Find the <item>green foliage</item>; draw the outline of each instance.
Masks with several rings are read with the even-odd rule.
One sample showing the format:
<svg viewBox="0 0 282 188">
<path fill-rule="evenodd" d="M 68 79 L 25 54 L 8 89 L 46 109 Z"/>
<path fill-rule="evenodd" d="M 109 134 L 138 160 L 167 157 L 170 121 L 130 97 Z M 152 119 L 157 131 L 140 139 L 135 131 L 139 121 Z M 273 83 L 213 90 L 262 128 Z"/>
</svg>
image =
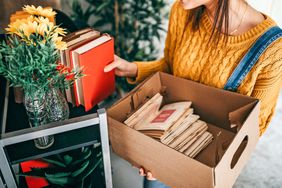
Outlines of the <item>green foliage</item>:
<svg viewBox="0 0 282 188">
<path fill-rule="evenodd" d="M 62 154 L 58 154 L 47 158 L 43 158 L 46 162 L 50 163 L 51 167 L 49 168 L 32 168 L 32 171 L 24 173 L 18 175 L 23 176 L 42 177 L 46 179 L 51 185 L 58 187 L 76 187 L 78 188 L 91 187 L 91 185 L 94 185 L 93 178 L 89 175 L 95 170 L 101 171 L 102 167 L 102 158 L 101 147 L 96 148 L 92 147 L 87 147 L 80 150 L 76 150 Z"/>
<path fill-rule="evenodd" d="M 59 58 L 58 51 L 55 46 L 51 38 L 47 38 L 43 44 L 41 40 L 35 40 L 39 37 L 43 37 L 36 34 L 31 34 L 29 37 L 29 43 L 24 42 L 17 37 L 11 36 L 7 38 L 7 42 L 3 41 L 0 45 L 0 74 L 10 81 L 12 86 L 18 86 L 23 88 L 27 92 L 33 92 L 39 90 L 44 92 L 48 91 L 50 86 L 58 88 L 64 88 L 68 86 L 73 83 L 73 80 L 68 80 L 67 77 L 70 73 L 68 72 L 61 72 L 57 70 L 57 61 Z M 81 77 L 81 71 L 75 72 L 73 71 L 74 77 Z"/>
<path fill-rule="evenodd" d="M 80 3 L 81 1 L 74 0 L 72 6 L 73 12 L 72 16 L 74 20 L 78 25 L 79 28 L 90 26 L 97 30 L 114 36 L 115 40 L 115 53 L 119 56 L 131 62 L 134 61 L 147 61 L 156 59 L 159 49 L 155 48 L 154 41 L 159 40 L 161 33 L 165 30 L 162 28 L 163 22 L 168 14 L 166 7 L 167 4 L 165 0 L 110 0 L 83 0 L 89 5 L 85 9 Z M 131 89 L 124 79 L 118 78 L 118 86 L 127 91 Z"/>
</svg>

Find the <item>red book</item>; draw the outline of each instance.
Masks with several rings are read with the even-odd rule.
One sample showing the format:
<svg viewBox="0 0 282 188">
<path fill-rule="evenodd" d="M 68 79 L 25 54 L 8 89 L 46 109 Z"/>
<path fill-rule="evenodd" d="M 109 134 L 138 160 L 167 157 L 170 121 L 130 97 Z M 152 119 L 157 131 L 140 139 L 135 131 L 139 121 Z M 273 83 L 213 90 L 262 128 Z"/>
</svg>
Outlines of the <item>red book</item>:
<svg viewBox="0 0 282 188">
<path fill-rule="evenodd" d="M 82 34 L 80 33 L 82 32 L 75 32 L 78 33 L 78 36 L 71 37 L 75 39 L 67 41 L 66 40 L 68 47 L 67 49 L 63 51 L 62 60 L 65 60 L 66 65 L 71 68 L 73 68 L 73 64 L 71 56 L 71 52 L 76 49 L 90 42 L 99 37 L 100 37 L 100 32 L 92 30 L 89 31 L 89 32 Z M 79 106 L 81 101 L 81 104 L 85 104 L 84 103 L 82 98 L 82 101 L 77 98 L 78 95 L 77 94 L 78 91 L 76 86 L 74 83 L 73 87 L 70 88 L 66 90 L 67 98 L 68 102 L 70 102 L 74 105 L 75 105 Z"/>
<path fill-rule="evenodd" d="M 78 66 L 83 67 L 83 73 L 85 76 L 75 82 L 76 87 L 82 87 L 82 93 L 77 93 L 79 94 L 78 98 L 83 98 L 85 109 L 87 111 L 91 110 L 94 106 L 109 96 L 115 89 L 115 76 L 113 71 L 106 73 L 104 71 L 104 67 L 110 63 L 114 61 L 114 39 L 107 35 L 104 35 L 82 46 L 71 52 L 74 67 Z"/>
</svg>

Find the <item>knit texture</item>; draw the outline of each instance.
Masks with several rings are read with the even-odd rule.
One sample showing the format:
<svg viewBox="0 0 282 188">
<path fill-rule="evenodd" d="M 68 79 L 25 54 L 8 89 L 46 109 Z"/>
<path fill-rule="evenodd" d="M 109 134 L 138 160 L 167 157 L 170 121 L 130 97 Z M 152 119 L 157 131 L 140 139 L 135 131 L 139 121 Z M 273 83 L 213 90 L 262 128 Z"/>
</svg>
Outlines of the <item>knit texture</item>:
<svg viewBox="0 0 282 188">
<path fill-rule="evenodd" d="M 150 75 L 159 71 L 170 73 L 176 76 L 191 80 L 218 88 L 223 88 L 227 81 L 239 62 L 259 36 L 260 36 L 268 29 L 276 24 L 271 18 L 265 15 L 265 20 L 248 31 L 238 36 L 228 36 L 226 42 L 221 38 L 218 45 L 214 48 L 209 41 L 212 28 L 212 24 L 207 14 L 203 14 L 199 29 L 193 32 L 191 23 L 187 24 L 188 10 L 183 9 L 181 3 L 177 0 L 174 4 L 171 10 L 165 48 L 164 52 L 164 56 L 161 60 L 146 62 L 135 62 L 138 67 L 137 77 L 133 79 L 129 78 L 127 79 L 129 83 L 135 84 L 143 80 Z M 260 124 L 260 136 L 264 133 L 273 115 L 278 97 L 282 84 L 282 38 L 272 44 L 263 54 L 239 87 L 238 92 L 244 95 L 251 96 L 261 101 L 261 106 L 259 118 Z"/>
</svg>

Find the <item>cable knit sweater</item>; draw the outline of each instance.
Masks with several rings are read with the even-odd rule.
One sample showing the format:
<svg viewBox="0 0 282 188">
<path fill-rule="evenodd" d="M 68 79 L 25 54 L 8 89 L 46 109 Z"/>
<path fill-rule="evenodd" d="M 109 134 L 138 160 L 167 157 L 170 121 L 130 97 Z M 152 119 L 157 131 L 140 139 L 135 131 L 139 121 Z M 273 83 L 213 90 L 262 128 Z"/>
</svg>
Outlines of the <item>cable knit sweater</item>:
<svg viewBox="0 0 282 188">
<path fill-rule="evenodd" d="M 183 9 L 180 2 L 176 1 L 173 6 L 170 14 L 169 25 L 164 53 L 164 57 L 160 60 L 148 62 L 135 62 L 139 68 L 136 79 L 128 78 L 128 82 L 133 84 L 141 81 L 150 75 L 156 72 L 161 71 L 170 73 L 176 76 L 191 80 L 211 86 L 219 88 L 223 88 L 235 68 L 244 55 L 255 41 L 261 35 L 269 28 L 277 24 L 269 17 L 265 15 L 265 20 L 248 31 L 238 36 L 228 36 L 226 44 L 221 38 L 216 48 L 211 48 L 209 41 L 212 28 L 212 24 L 207 14 L 203 14 L 199 29 L 193 33 L 191 23 L 186 24 L 188 15 L 188 11 Z M 282 39 L 279 39 L 270 46 L 263 54 L 239 87 L 238 92 L 242 94 L 254 97 L 261 101 L 261 109 L 259 118 L 260 122 L 260 136 L 265 131 L 274 113 L 276 104 L 282 84 Z"/>
</svg>

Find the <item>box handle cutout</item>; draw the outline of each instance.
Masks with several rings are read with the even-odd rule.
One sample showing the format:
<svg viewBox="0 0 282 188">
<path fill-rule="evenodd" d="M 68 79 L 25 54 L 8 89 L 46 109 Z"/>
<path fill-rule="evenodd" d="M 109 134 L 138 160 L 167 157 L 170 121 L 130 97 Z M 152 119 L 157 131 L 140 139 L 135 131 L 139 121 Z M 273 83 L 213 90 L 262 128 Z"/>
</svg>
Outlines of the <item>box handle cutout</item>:
<svg viewBox="0 0 282 188">
<path fill-rule="evenodd" d="M 232 158 L 230 166 L 232 170 L 234 168 L 238 161 L 241 156 L 241 155 L 245 149 L 248 143 L 248 135 L 246 135 L 242 141 L 238 148 L 234 154 Z"/>
</svg>

